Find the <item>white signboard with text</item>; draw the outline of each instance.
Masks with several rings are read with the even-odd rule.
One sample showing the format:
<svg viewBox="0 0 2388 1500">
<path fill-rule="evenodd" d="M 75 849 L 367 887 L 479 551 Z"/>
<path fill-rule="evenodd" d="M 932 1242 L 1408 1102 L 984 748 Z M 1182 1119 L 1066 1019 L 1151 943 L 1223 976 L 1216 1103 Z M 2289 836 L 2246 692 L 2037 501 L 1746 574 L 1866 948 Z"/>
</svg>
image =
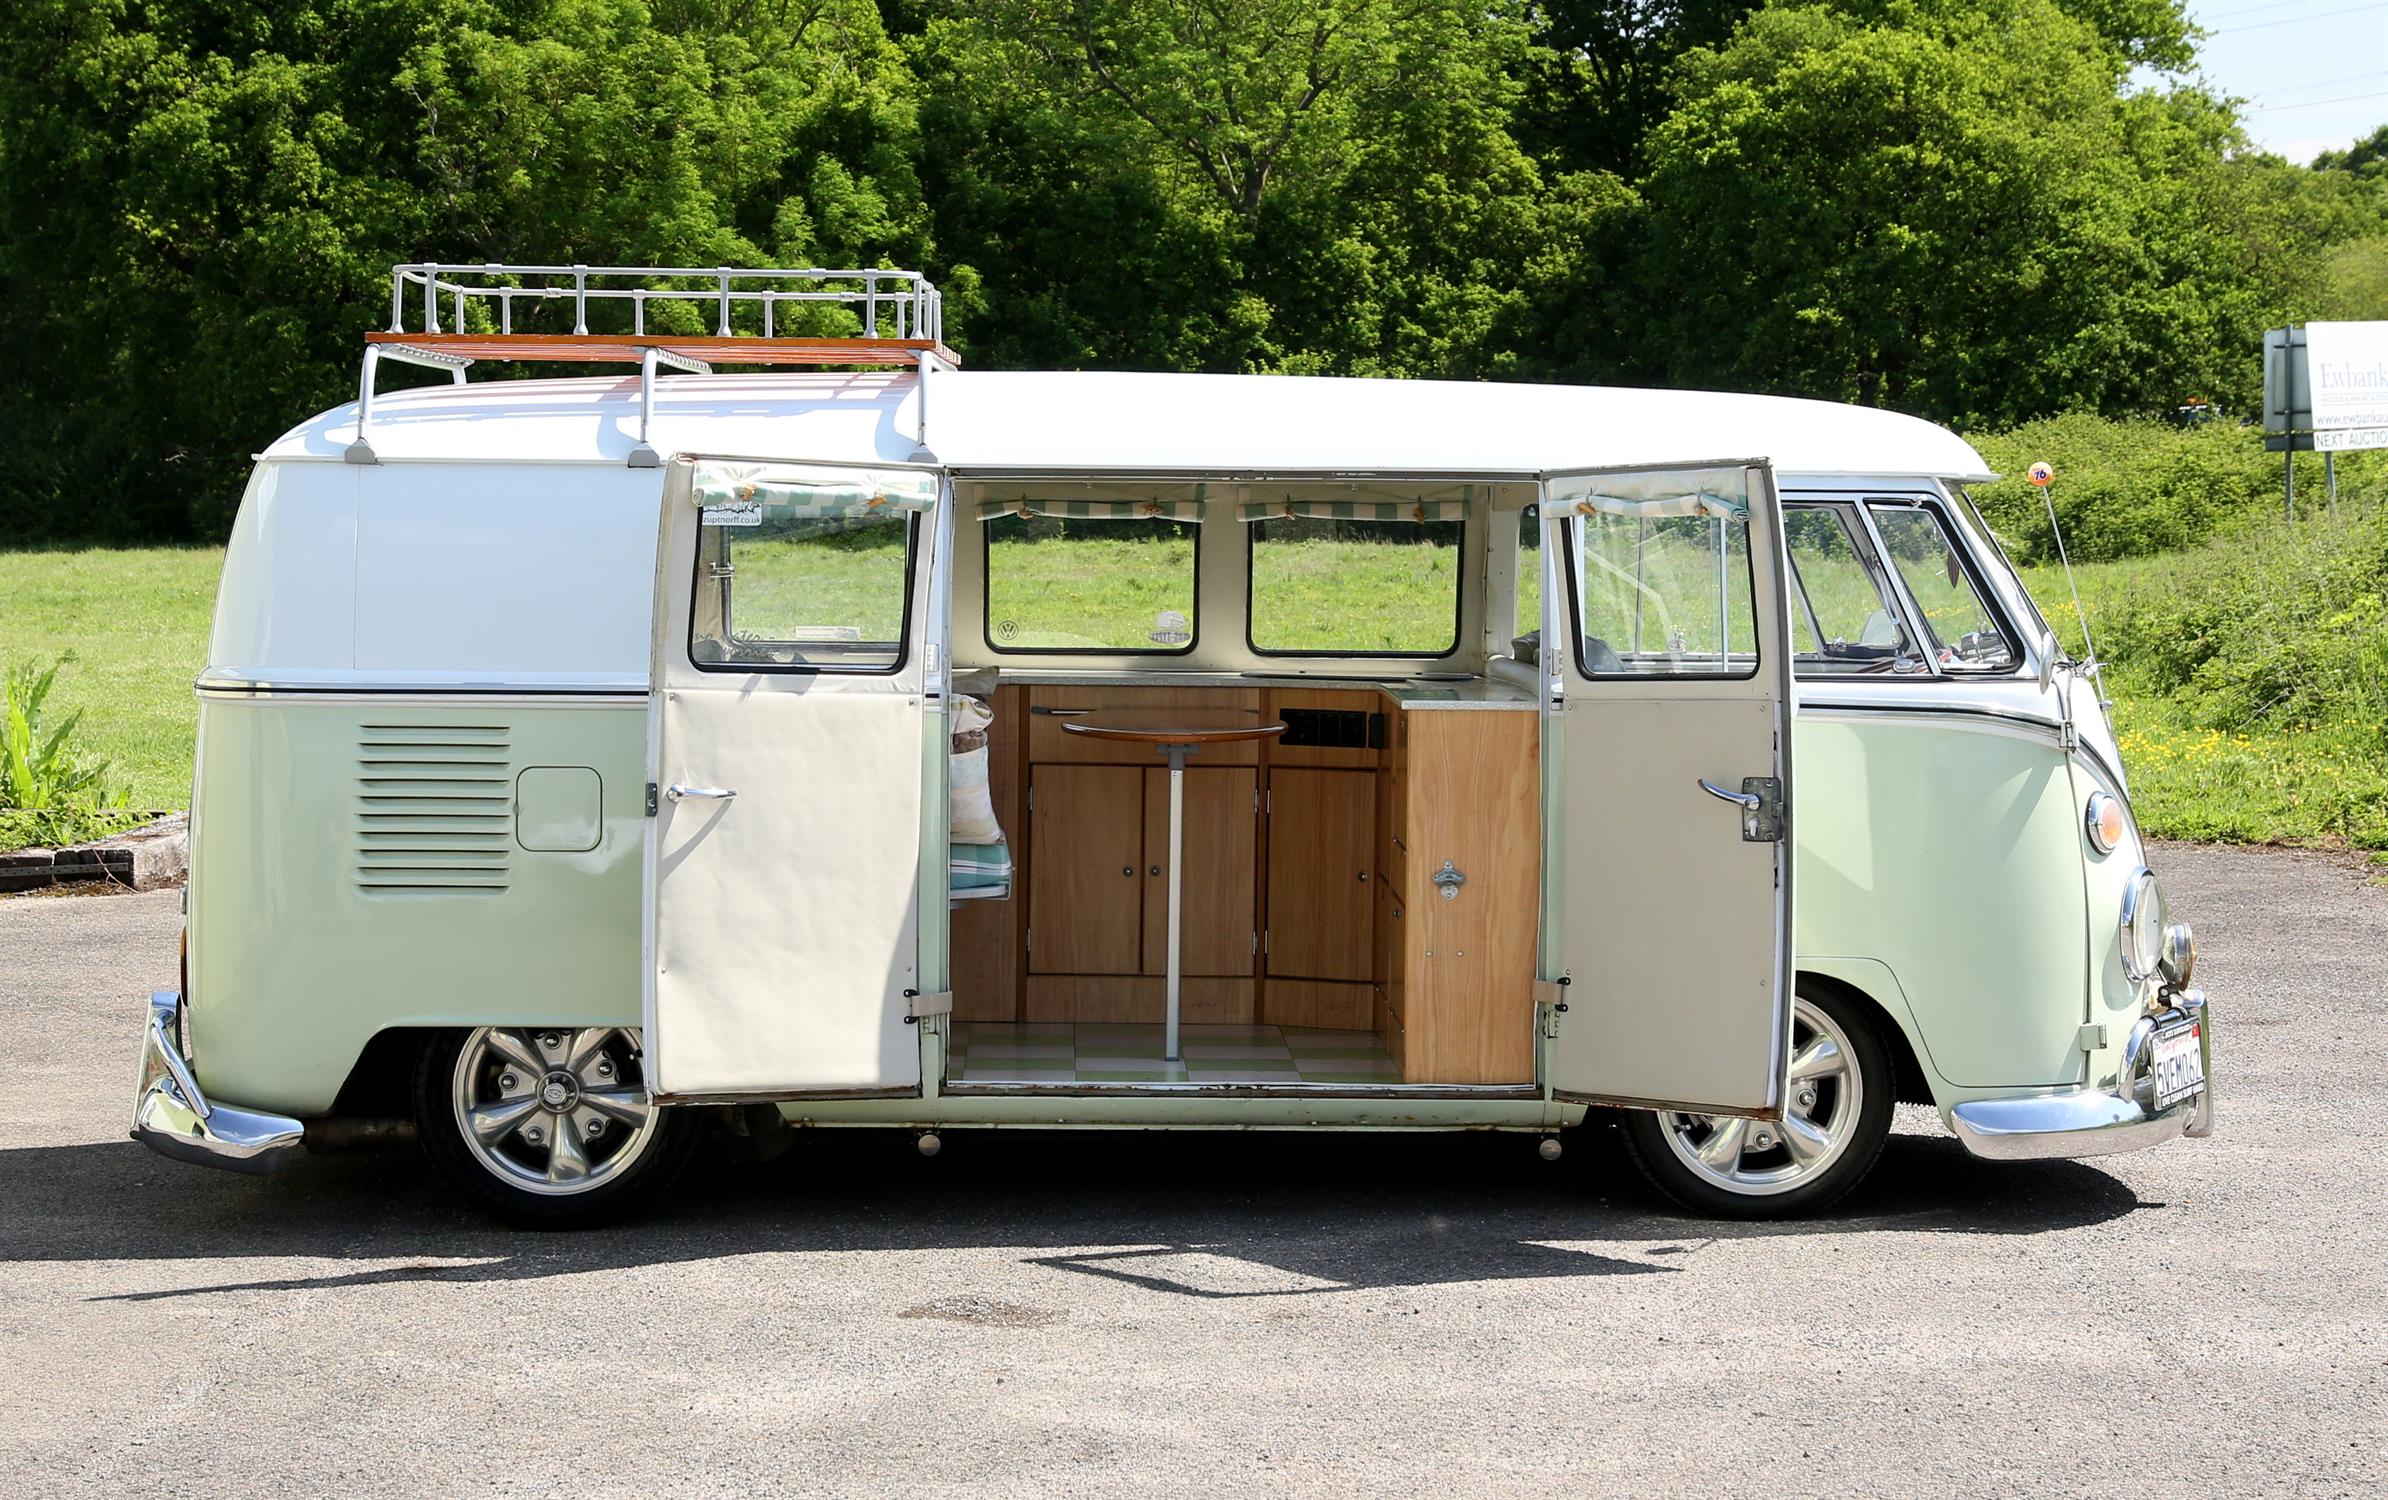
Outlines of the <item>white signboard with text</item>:
<svg viewBox="0 0 2388 1500">
<path fill-rule="evenodd" d="M 2304 327 L 2315 450 L 2326 452 L 2388 447 L 2388 321 L 2309 323 Z"/>
</svg>

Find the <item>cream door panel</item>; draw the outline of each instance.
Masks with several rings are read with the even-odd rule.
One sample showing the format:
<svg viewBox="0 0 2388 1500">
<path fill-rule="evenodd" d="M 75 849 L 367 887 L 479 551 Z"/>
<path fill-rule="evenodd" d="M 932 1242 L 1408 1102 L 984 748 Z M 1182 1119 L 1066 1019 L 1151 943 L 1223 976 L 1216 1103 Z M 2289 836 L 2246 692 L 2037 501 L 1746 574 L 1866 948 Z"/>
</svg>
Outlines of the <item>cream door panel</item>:
<svg viewBox="0 0 2388 1500">
<path fill-rule="evenodd" d="M 920 1085 L 920 1050 L 906 992 L 920 989 L 922 857 L 929 745 L 923 666 L 933 640 L 928 573 L 934 516 L 918 509 L 923 471 L 811 465 L 711 467 L 680 460 L 666 481 L 648 750 L 654 803 L 648 851 L 647 1070 L 659 1095 L 682 1099 L 915 1093 Z M 848 524 L 849 511 L 875 525 L 911 526 L 878 552 L 880 573 L 858 584 L 849 552 L 808 573 L 805 536 Z M 890 632 L 904 638 L 884 645 L 885 671 L 776 670 L 739 666 L 762 655 L 775 664 L 870 660 L 871 642 Z"/>
<path fill-rule="evenodd" d="M 1770 472 L 1760 463 L 1623 474 L 1545 476 L 1545 710 L 1561 744 L 1557 933 L 1569 1007 L 1550 1051 L 1550 1080 L 1561 1096 L 1744 1114 L 1779 1111 L 1789 1029 L 1790 656 L 1781 527 Z M 1754 827 L 1741 801 L 1745 793 L 1764 800 Z"/>
</svg>

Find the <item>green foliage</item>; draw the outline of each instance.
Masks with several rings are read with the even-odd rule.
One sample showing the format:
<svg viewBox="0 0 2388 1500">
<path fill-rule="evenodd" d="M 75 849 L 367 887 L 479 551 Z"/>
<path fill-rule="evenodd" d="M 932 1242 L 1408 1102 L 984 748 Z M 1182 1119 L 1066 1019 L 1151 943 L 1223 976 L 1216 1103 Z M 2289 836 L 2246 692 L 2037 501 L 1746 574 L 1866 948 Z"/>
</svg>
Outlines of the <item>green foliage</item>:
<svg viewBox="0 0 2388 1500">
<path fill-rule="evenodd" d="M 2055 561 L 2045 499 L 2024 477 L 2033 461 L 2050 461 L 2057 475 L 2050 491 L 2069 550 L 2076 562 L 2145 556 L 2195 546 L 2217 534 L 2283 514 L 2283 457 L 2264 451 L 2259 431 L 2220 420 L 2184 428 L 2146 419 L 2113 420 L 2077 413 L 1974 436 L 1975 447 L 2002 479 L 1970 490 L 1987 519 L 2019 562 Z M 2342 490 L 2350 495 L 2388 495 L 2388 454 L 2340 454 L 2337 466 Z M 2308 510 L 2323 504 L 2322 461 L 2308 453 L 2297 460 L 2299 501 Z"/>
<path fill-rule="evenodd" d="M 2388 502 L 2348 500 L 2338 518 L 2316 515 L 2293 526 L 2279 520 L 2250 521 L 2225 538 L 2184 552 L 2077 569 L 2116 710 L 2136 803 L 2145 824 L 2164 836 L 2388 846 Z M 2066 582 L 2055 567 L 2027 570 L 2026 581 L 2052 623 L 2079 649 Z"/>
<path fill-rule="evenodd" d="M 2282 217 L 2303 178 L 2283 163 L 2247 157 L 2227 107 L 2189 87 L 2134 93 L 2121 87 L 2132 52 L 2051 0 L 1887 0 L 1883 5 L 1774 5 L 1752 16 L 1723 47 L 1684 57 L 1678 106 L 1650 135 L 1644 281 L 1668 292 L 1657 316 L 1666 377 L 1679 383 L 1789 391 L 1894 407 L 1971 425 L 2000 425 L 2071 408 L 2163 410 L 2188 389 L 2235 400 L 2248 394 L 2260 332 L 2311 260 Z"/>
<path fill-rule="evenodd" d="M 89 757 L 76 737 L 83 711 L 54 716 L 46 705 L 61 670 L 71 658 L 61 658 L 45 667 L 13 660 L 0 675 L 0 848 L 14 848 L 29 844 L 70 842 L 117 830 L 131 821 L 124 814 L 124 793 L 109 783 L 107 762 Z"/>
<path fill-rule="evenodd" d="M 2258 330 L 2287 320 L 2388 314 L 2388 192 L 2378 136 L 2305 169 L 2250 151 L 2228 105 L 2177 81 L 2192 55 L 2180 0 L 1234 0 L 805 0 L 19 0 L 0 21 L 0 509 L 0 539 L 218 539 L 228 527 L 249 452 L 353 390 L 358 331 L 382 324 L 395 260 L 922 265 L 945 287 L 950 339 L 973 364 L 1583 380 L 1752 388 L 1858 400 L 1994 427 L 2065 412 L 2155 413 L 2194 393 L 2250 408 Z M 846 332 L 849 314 L 813 308 L 807 331 Z"/>
</svg>

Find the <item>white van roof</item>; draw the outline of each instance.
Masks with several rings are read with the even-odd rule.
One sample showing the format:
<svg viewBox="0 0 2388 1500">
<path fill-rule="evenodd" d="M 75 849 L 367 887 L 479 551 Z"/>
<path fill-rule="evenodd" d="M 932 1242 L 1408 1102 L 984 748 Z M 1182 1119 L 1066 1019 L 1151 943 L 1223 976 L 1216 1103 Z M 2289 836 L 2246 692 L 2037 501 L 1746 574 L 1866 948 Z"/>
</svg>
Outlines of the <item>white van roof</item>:
<svg viewBox="0 0 2388 1500">
<path fill-rule="evenodd" d="M 1330 471 L 1468 476 L 1733 459 L 1768 459 L 1785 475 L 1856 475 L 1974 481 L 1993 477 L 1971 445 L 1942 427 L 1895 413 L 1819 401 L 1721 393 L 1505 383 L 1186 374 L 937 370 L 928 375 L 926 444 L 940 462 L 961 471 L 1254 474 Z M 805 372 L 663 377 L 657 384 L 652 439 L 658 451 L 860 462 L 911 459 L 921 444 L 919 374 L 881 371 L 849 374 Z M 377 395 L 370 442 L 385 461 L 625 463 L 637 440 L 639 380 L 635 377 L 480 381 Z M 357 431 L 354 403 L 325 412 L 278 439 L 260 459 L 338 461 Z"/>
</svg>

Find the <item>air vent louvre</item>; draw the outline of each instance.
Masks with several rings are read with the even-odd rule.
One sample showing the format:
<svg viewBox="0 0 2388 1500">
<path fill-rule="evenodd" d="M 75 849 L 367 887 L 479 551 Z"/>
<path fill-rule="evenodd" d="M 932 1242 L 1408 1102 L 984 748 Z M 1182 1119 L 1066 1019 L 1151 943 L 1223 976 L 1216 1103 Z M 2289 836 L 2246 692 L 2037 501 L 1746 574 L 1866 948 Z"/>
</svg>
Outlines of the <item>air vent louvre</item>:
<svg viewBox="0 0 2388 1500">
<path fill-rule="evenodd" d="M 371 894 L 495 895 L 507 890 L 512 833 L 512 770 L 508 727 L 489 725 L 365 725 L 360 733 L 355 778 L 355 879 L 358 890 Z"/>
</svg>

